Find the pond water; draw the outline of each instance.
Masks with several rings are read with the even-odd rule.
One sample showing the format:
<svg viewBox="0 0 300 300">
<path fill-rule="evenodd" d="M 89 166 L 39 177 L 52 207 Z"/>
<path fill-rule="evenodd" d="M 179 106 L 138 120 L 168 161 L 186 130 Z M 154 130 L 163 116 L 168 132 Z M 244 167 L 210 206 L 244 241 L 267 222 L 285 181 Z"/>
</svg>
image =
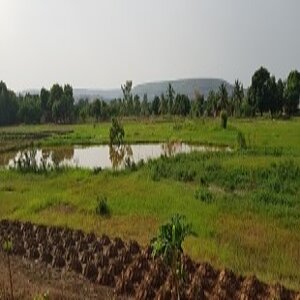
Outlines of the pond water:
<svg viewBox="0 0 300 300">
<path fill-rule="evenodd" d="M 193 145 L 177 142 L 171 142 L 173 143 L 153 144 L 136 144 L 116 146 L 103 145 L 91 146 L 83 146 L 63 147 L 39 149 L 33 149 L 16 152 L 18 153 L 3 154 L 0 158 L 0 165 L 3 167 L 14 167 L 21 158 L 23 163 L 33 163 L 39 165 L 46 163 L 49 165 L 64 166 L 88 168 L 92 169 L 97 168 L 123 168 L 126 164 L 137 163 L 142 160 L 146 162 L 147 160 L 157 158 L 162 155 L 171 156 L 181 153 L 189 153 L 193 151 L 207 152 L 228 151 L 232 150 L 228 147 L 218 147 Z"/>
</svg>

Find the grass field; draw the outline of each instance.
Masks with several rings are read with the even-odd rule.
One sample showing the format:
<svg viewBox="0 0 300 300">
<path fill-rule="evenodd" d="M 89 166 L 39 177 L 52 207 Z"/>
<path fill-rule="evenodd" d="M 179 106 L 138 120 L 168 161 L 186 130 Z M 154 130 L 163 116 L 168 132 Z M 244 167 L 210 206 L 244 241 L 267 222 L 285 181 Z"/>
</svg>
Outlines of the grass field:
<svg viewBox="0 0 300 300">
<path fill-rule="evenodd" d="M 96 174 L 92 171 L 79 169 L 67 169 L 44 174 L 23 173 L 7 170 L 0 170 L 0 218 L 8 218 L 26 220 L 48 224 L 65 225 L 129 239 L 135 239 L 145 245 L 154 236 L 160 224 L 177 212 L 185 215 L 192 224 L 197 236 L 186 240 L 185 249 L 194 259 L 211 261 L 216 267 L 226 267 L 243 274 L 255 274 L 261 279 L 271 283 L 278 281 L 292 288 L 300 290 L 300 119 L 284 121 L 259 120 L 229 120 L 229 128 L 225 130 L 221 129 L 217 120 L 139 121 L 124 121 L 127 142 L 140 142 L 180 140 L 185 142 L 237 146 L 237 132 L 242 131 L 250 149 L 231 153 L 195 153 L 152 161 L 135 171 L 128 170 L 117 173 L 107 170 Z M 25 135 L 49 131 L 55 132 L 35 142 L 41 145 L 53 145 L 99 143 L 104 143 L 108 141 L 109 122 L 95 125 L 54 126 L 54 125 L 9 127 L 0 128 L 0 135 L 21 133 Z M 95 214 L 97 197 L 106 196 L 111 213 L 111 217 L 101 217 Z M 58 131 L 69 130 L 65 135 L 57 134 Z M 19 139 L 13 142 L 18 145 Z"/>
<path fill-rule="evenodd" d="M 249 145 L 255 148 L 263 149 L 274 148 L 283 149 L 286 154 L 300 155 L 300 140 L 299 133 L 300 121 L 298 117 L 288 121 L 263 119 L 229 119 L 228 128 L 225 130 L 220 128 L 219 120 L 210 119 L 194 120 L 185 119 L 169 120 L 159 120 L 153 119 L 143 120 L 124 120 L 124 128 L 126 133 L 125 140 L 130 143 L 139 142 L 163 142 L 173 140 L 180 140 L 185 142 L 194 143 L 236 146 L 236 138 L 238 130 L 243 132 Z M 34 134 L 48 133 L 49 136 L 39 141 L 39 144 L 46 145 L 102 144 L 108 143 L 110 122 L 103 122 L 105 123 L 70 125 L 44 125 L 0 127 L 0 150 L 1 148 L 1 138 L 5 134 L 23 134 L 26 142 L 33 138 L 25 138 L 30 133 L 34 138 Z M 15 141 L 19 143 L 19 136 Z"/>
</svg>

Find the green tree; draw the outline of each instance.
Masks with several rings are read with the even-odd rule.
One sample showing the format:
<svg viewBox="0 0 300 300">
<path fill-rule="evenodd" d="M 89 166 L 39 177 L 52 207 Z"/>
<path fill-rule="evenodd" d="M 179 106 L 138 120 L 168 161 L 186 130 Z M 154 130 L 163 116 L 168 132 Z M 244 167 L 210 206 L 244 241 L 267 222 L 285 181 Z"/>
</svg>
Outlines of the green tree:
<svg viewBox="0 0 300 300">
<path fill-rule="evenodd" d="M 58 84 L 55 84 L 51 87 L 50 92 L 50 96 L 49 109 L 51 109 L 52 119 L 55 123 L 63 122 L 62 121 L 62 119 L 61 112 L 63 108 L 62 109 L 61 101 L 64 91 L 62 87 Z"/>
<path fill-rule="evenodd" d="M 284 93 L 284 107 L 286 114 L 291 115 L 296 113 L 298 109 L 299 105 L 300 91 L 300 73 L 296 70 L 290 72 L 288 78 L 287 77 L 286 87 Z"/>
<path fill-rule="evenodd" d="M 47 89 L 43 88 L 42 87 L 40 94 L 41 107 L 42 119 L 43 122 L 47 122 L 51 121 L 51 112 L 52 108 L 50 104 L 50 93 Z"/>
<path fill-rule="evenodd" d="M 236 116 L 240 116 L 241 114 L 241 107 L 242 101 L 244 97 L 244 91 L 242 83 L 238 80 L 235 80 L 234 88 L 233 91 L 232 95 L 233 107 L 233 114 Z"/>
<path fill-rule="evenodd" d="M 284 92 L 285 86 L 282 80 L 280 78 L 277 82 L 277 89 L 278 105 L 278 111 L 282 112 L 283 111 L 284 101 Z"/>
<path fill-rule="evenodd" d="M 141 106 L 140 99 L 138 95 L 135 95 L 134 98 L 134 102 L 133 100 L 134 104 L 133 103 L 134 107 L 134 115 L 136 116 L 140 116 L 141 112 Z"/>
<path fill-rule="evenodd" d="M 2 80 L 0 83 L 0 126 L 3 125 L 7 125 L 12 124 L 17 122 L 18 103 L 15 94 L 11 91 L 7 89 L 6 85 Z"/>
<path fill-rule="evenodd" d="M 265 112 L 269 110 L 269 104 L 270 98 L 269 85 L 268 81 L 270 80 L 270 74 L 269 72 L 266 68 L 262 67 L 256 71 L 252 77 L 252 80 L 250 94 L 251 99 L 251 103 L 255 104 L 256 107 L 259 111 L 261 115 Z"/>
<path fill-rule="evenodd" d="M 204 106 L 205 100 L 204 102 L 204 97 L 199 91 L 195 91 L 195 97 L 193 101 L 192 102 L 192 110 L 193 116 L 199 117 L 203 115 L 204 113 Z"/>
<path fill-rule="evenodd" d="M 206 109 L 207 115 L 210 115 L 215 117 L 217 116 L 218 106 L 218 99 L 216 93 L 212 90 L 211 90 L 208 95 L 207 101 L 206 104 Z"/>
<path fill-rule="evenodd" d="M 129 80 L 128 79 L 124 85 L 121 85 L 121 87 L 123 94 L 123 98 L 125 109 L 125 114 L 128 115 L 132 115 L 134 110 L 133 100 L 132 89 L 132 81 Z"/>
<path fill-rule="evenodd" d="M 141 106 L 141 114 L 144 116 L 149 116 L 150 111 L 149 108 L 149 104 L 147 94 L 144 94 L 143 99 Z"/>
<path fill-rule="evenodd" d="M 189 114 L 191 109 L 191 104 L 189 99 L 188 96 L 181 94 L 177 94 L 175 100 L 173 108 L 173 112 L 176 116 L 177 115 L 185 116 Z"/>
<path fill-rule="evenodd" d="M 168 113 L 171 114 L 173 113 L 173 107 L 175 96 L 175 92 L 170 82 L 168 85 L 167 93 L 166 96 L 168 104 Z"/>
<path fill-rule="evenodd" d="M 102 111 L 101 108 L 101 101 L 98 99 L 96 99 L 92 104 L 92 114 L 95 118 L 97 122 L 100 120 Z"/>
<path fill-rule="evenodd" d="M 61 99 L 62 104 L 63 112 L 62 111 L 63 119 L 64 123 L 70 123 L 72 119 L 74 106 L 73 89 L 69 84 L 68 84 L 64 86 L 63 96 Z"/>
<path fill-rule="evenodd" d="M 161 115 L 166 115 L 168 112 L 168 103 L 167 99 L 166 99 L 164 94 L 161 94 L 160 100 L 159 113 Z"/>
<path fill-rule="evenodd" d="M 153 101 L 152 102 L 152 113 L 157 116 L 159 113 L 160 104 L 160 100 L 158 96 L 155 96 Z"/>
<path fill-rule="evenodd" d="M 228 92 L 225 84 L 223 83 L 222 83 L 219 88 L 218 95 L 219 100 L 218 105 L 218 109 L 221 110 L 227 110 L 228 106 Z"/>
<path fill-rule="evenodd" d="M 40 123 L 41 117 L 42 116 L 41 105 L 39 96 L 35 95 L 26 94 L 25 97 L 20 97 L 19 100 L 19 109 L 18 113 L 19 119 L 22 122 L 26 124 L 36 124 Z"/>
<path fill-rule="evenodd" d="M 50 103 L 52 114 L 52 118 L 54 122 L 59 123 L 66 123 L 71 122 L 73 114 L 74 105 L 73 90 L 71 86 L 67 84 L 63 88 L 59 85 L 58 84 L 54 84 L 51 89 L 50 92 Z"/>
<path fill-rule="evenodd" d="M 109 118 L 108 117 L 110 116 L 110 108 L 107 102 L 103 100 L 101 102 L 101 118 L 105 120 Z"/>
<path fill-rule="evenodd" d="M 266 104 L 266 109 L 270 111 L 271 115 L 272 116 L 280 111 L 280 97 L 278 89 L 278 84 L 277 86 L 276 80 L 274 76 L 270 77 L 270 78 L 267 83 L 268 91 L 268 101 Z"/>
</svg>

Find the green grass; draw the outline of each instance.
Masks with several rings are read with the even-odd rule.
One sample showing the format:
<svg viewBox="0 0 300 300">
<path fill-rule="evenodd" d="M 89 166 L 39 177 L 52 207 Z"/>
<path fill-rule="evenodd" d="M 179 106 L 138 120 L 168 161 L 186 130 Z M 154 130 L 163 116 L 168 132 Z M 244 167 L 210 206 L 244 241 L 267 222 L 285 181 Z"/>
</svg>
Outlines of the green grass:
<svg viewBox="0 0 300 300">
<path fill-rule="evenodd" d="M 63 225 L 129 239 L 135 239 L 146 245 L 155 234 L 159 226 L 176 213 L 185 214 L 198 236 L 187 239 L 184 248 L 196 260 L 206 260 L 221 268 L 226 267 L 243 274 L 255 274 L 262 280 L 273 283 L 277 281 L 291 288 L 300 289 L 300 146 L 299 139 L 300 119 L 285 121 L 255 120 L 229 120 L 228 129 L 220 129 L 219 121 L 210 120 L 200 121 L 153 122 L 147 121 L 139 122 L 125 121 L 126 141 L 136 142 L 163 141 L 174 139 L 197 143 L 210 143 L 235 147 L 238 129 L 242 131 L 252 148 L 242 152 L 180 155 L 170 159 L 160 159 L 147 164 L 135 172 L 125 171 L 118 173 L 103 171 L 96 175 L 92 171 L 76 169 L 67 169 L 46 174 L 20 173 L 16 171 L 0 170 L 0 218 L 18 219 L 53 225 Z M 95 125 L 77 125 L 59 128 L 74 131 L 65 135 L 53 135 L 39 142 L 45 144 L 102 143 L 107 142 L 109 123 L 102 123 Z M 55 125 L 12 127 L 1 128 L 0 132 L 37 132 L 41 130 L 57 130 Z M 106 197 L 111 216 L 100 217 L 95 211 L 100 197 Z"/>
<path fill-rule="evenodd" d="M 180 140 L 185 142 L 194 143 L 236 146 L 238 131 L 242 131 L 246 138 L 247 144 L 257 149 L 263 150 L 278 149 L 294 155 L 299 155 L 300 151 L 300 138 L 299 134 L 300 118 L 295 118 L 288 121 L 279 120 L 257 119 L 233 119 L 229 118 L 228 124 L 228 128 L 225 130 L 221 128 L 219 119 L 205 119 L 197 120 L 183 119 L 161 120 L 157 119 L 123 120 L 124 128 L 126 133 L 125 138 L 126 142 L 132 143 L 139 142 L 163 142 L 171 140 Z M 109 142 L 109 134 L 110 122 L 103 122 L 105 123 L 70 125 L 33 125 L 5 127 L 0 128 L 0 148 L 1 146 L 1 135 L 9 133 L 25 133 L 23 134 L 47 132 L 53 133 L 50 137 L 40 140 L 38 144 L 45 145 L 63 145 L 86 144 L 101 144 Z"/>
</svg>

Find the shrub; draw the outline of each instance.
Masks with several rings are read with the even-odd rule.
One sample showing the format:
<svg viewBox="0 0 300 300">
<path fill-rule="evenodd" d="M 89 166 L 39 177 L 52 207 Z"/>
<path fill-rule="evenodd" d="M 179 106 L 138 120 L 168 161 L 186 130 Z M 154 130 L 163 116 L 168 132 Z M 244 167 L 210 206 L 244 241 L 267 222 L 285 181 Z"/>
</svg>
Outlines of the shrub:
<svg viewBox="0 0 300 300">
<path fill-rule="evenodd" d="M 211 203 L 213 200 L 213 194 L 206 188 L 200 188 L 198 189 L 197 189 L 195 193 L 195 197 L 197 200 L 201 200 L 202 202 Z"/>
<path fill-rule="evenodd" d="M 97 201 L 96 212 L 97 215 L 105 216 L 110 215 L 110 210 L 107 203 L 107 198 L 103 196 L 101 197 L 97 197 Z"/>
<path fill-rule="evenodd" d="M 222 110 L 220 115 L 221 119 L 221 126 L 224 130 L 225 129 L 227 128 L 227 124 L 228 116 L 226 111 L 224 110 Z"/>
</svg>

